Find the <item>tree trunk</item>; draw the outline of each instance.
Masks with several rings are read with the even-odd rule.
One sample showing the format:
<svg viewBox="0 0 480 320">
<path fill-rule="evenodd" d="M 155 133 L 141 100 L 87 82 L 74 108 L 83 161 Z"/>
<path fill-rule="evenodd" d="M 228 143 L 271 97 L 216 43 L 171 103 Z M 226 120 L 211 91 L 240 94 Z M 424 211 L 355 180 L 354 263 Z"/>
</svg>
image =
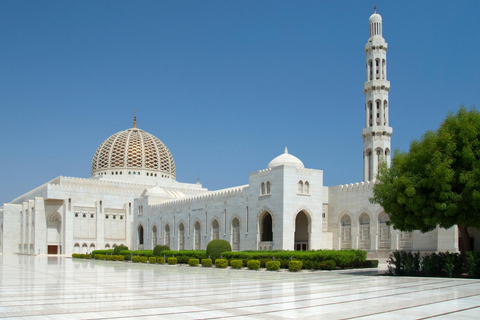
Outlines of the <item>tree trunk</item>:
<svg viewBox="0 0 480 320">
<path fill-rule="evenodd" d="M 466 252 L 471 251 L 472 251 L 469 234 L 466 226 L 464 226 L 458 225 L 458 229 L 460 233 L 463 247 L 461 251 L 461 255 L 465 266 L 468 271 L 469 266 L 468 264 Z"/>
</svg>

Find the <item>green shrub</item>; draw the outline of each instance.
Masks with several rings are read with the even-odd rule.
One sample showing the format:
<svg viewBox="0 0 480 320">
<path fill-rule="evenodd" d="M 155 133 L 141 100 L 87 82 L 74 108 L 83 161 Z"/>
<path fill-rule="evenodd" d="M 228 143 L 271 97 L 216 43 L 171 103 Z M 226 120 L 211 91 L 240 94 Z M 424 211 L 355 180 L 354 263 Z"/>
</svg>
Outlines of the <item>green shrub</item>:
<svg viewBox="0 0 480 320">
<path fill-rule="evenodd" d="M 156 261 L 157 259 L 157 264 L 165 264 L 165 261 L 163 257 L 157 257 Z"/>
<path fill-rule="evenodd" d="M 419 273 L 421 268 L 420 265 L 421 257 L 419 252 L 414 253 L 407 251 L 395 251 L 390 254 L 388 261 L 387 259 L 388 267 L 388 273 L 398 275 L 415 275 Z"/>
<path fill-rule="evenodd" d="M 214 261 L 220 258 L 222 253 L 231 251 L 231 246 L 229 242 L 225 240 L 220 239 L 216 239 L 209 242 L 206 249 L 206 253 L 207 257 L 209 257 Z"/>
<path fill-rule="evenodd" d="M 294 272 L 296 272 L 302 269 L 302 267 L 303 263 L 300 261 L 290 261 L 289 264 L 289 271 Z"/>
<path fill-rule="evenodd" d="M 196 267 L 199 265 L 199 259 L 193 258 L 191 260 L 190 258 L 188 262 L 189 266 Z"/>
<path fill-rule="evenodd" d="M 109 249 L 107 250 L 93 250 L 92 253 L 93 255 L 97 254 L 101 254 L 105 255 L 109 254 L 110 255 L 114 253 L 114 249 Z"/>
<path fill-rule="evenodd" d="M 177 263 L 180 264 L 188 264 L 188 263 L 191 258 L 192 257 L 186 256 L 176 256 L 177 258 Z"/>
<path fill-rule="evenodd" d="M 279 261 L 269 261 L 264 265 L 266 265 L 266 269 L 270 271 L 276 271 L 280 269 L 281 262 Z"/>
<path fill-rule="evenodd" d="M 218 268 L 226 268 L 228 265 L 228 260 L 224 259 L 216 259 L 215 262 L 215 266 Z"/>
<path fill-rule="evenodd" d="M 379 261 L 377 260 L 366 260 L 364 265 L 366 269 L 367 268 L 377 268 L 379 264 Z"/>
<path fill-rule="evenodd" d="M 230 262 L 230 266 L 234 269 L 241 269 L 243 266 L 243 261 L 241 260 L 231 260 Z"/>
<path fill-rule="evenodd" d="M 177 264 L 177 258 L 175 257 L 169 257 L 168 259 L 167 257 L 167 262 L 169 265 L 173 265 Z"/>
<path fill-rule="evenodd" d="M 132 258 L 132 262 L 135 263 L 141 262 L 140 261 L 140 257 L 138 256 L 133 256 Z"/>
<path fill-rule="evenodd" d="M 250 270 L 258 270 L 260 267 L 260 261 L 258 260 L 249 260 L 247 263 L 247 268 Z"/>
<path fill-rule="evenodd" d="M 206 255 L 206 251 L 202 250 L 186 250 L 176 251 L 168 250 L 162 252 L 162 257 L 164 254 L 167 258 L 168 257 L 174 256 L 178 258 L 178 263 L 183 263 L 187 264 L 189 259 L 192 258 L 196 258 L 200 260 L 209 257 Z M 184 262 L 181 262 L 180 257 L 185 257 Z"/>
<path fill-rule="evenodd" d="M 334 270 L 336 269 L 336 265 L 334 261 L 332 260 L 329 260 L 325 261 L 319 262 L 318 267 L 318 269 L 323 270 Z"/>
<path fill-rule="evenodd" d="M 128 250 L 128 247 L 124 245 L 118 245 L 120 246 L 116 246 L 113 250 L 113 254 L 116 255 L 120 255 L 120 252 L 124 250 Z"/>
<path fill-rule="evenodd" d="M 73 255 L 72 253 L 72 258 L 81 259 L 91 259 L 91 256 L 88 254 L 78 254 L 74 253 Z"/>
<path fill-rule="evenodd" d="M 141 256 L 140 258 L 140 262 L 143 263 L 147 263 L 149 258 L 144 256 Z"/>
<path fill-rule="evenodd" d="M 170 249 L 170 247 L 166 245 L 156 245 L 153 250 L 153 254 L 156 256 L 160 256 L 163 255 L 162 251 L 169 251 Z"/>
<path fill-rule="evenodd" d="M 149 257 L 148 259 L 149 263 L 155 264 L 157 259 L 155 258 L 157 257 Z"/>
<path fill-rule="evenodd" d="M 201 261 L 202 267 L 212 267 L 212 260 L 210 259 L 202 259 Z"/>
<path fill-rule="evenodd" d="M 467 252 L 467 261 L 469 265 L 468 271 L 469 276 L 476 278 L 480 278 L 480 252 L 476 252 L 470 251 L 472 252 Z"/>
<path fill-rule="evenodd" d="M 95 260 L 106 260 L 106 257 L 108 256 L 101 254 L 95 254 L 94 257 Z"/>
<path fill-rule="evenodd" d="M 122 255 L 117 255 L 116 258 L 117 256 L 117 261 L 124 261 L 125 259 L 126 258 Z"/>
</svg>

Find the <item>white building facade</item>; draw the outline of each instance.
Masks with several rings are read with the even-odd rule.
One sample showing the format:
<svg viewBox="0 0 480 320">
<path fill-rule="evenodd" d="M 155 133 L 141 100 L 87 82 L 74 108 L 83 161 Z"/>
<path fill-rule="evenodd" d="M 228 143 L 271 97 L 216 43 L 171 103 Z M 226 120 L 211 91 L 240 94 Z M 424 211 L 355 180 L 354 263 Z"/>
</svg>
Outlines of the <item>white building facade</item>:
<svg viewBox="0 0 480 320">
<path fill-rule="evenodd" d="M 426 234 L 400 232 L 387 225 L 388 217 L 380 206 L 369 202 L 379 163 L 383 160 L 390 164 L 392 129 L 389 125 L 389 112 L 386 50 L 388 46 L 382 35 L 382 17 L 375 12 L 369 19 L 370 34 L 366 46 L 365 127 L 362 131 L 364 168 L 364 182 L 328 187 L 323 185 L 323 171 L 305 168 L 301 160 L 285 151 L 269 163 L 266 169 L 249 173 L 249 184 L 216 191 L 209 191 L 198 184 L 176 182 L 175 162 L 168 148 L 156 137 L 134 126 L 111 136 L 100 145 L 93 158 L 91 178 L 58 177 L 4 205 L 0 210 L 0 249 L 2 253 L 57 254 L 87 253 L 97 249 L 112 248 L 121 244 L 133 249 L 151 249 L 157 244 L 166 244 L 173 250 L 205 249 L 208 242 L 214 239 L 227 239 L 235 251 L 252 250 L 362 249 L 371 252 L 388 252 L 399 249 L 429 251 L 458 251 L 458 233 L 456 228 L 435 230 Z"/>
</svg>

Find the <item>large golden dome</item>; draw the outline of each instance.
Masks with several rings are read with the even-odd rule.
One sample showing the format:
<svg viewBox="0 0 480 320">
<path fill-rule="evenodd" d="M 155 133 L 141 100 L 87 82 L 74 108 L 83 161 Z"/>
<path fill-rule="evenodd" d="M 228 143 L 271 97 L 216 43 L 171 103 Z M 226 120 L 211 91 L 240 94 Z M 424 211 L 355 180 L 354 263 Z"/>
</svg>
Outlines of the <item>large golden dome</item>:
<svg viewBox="0 0 480 320">
<path fill-rule="evenodd" d="M 166 146 L 156 137 L 140 129 L 135 127 L 117 133 L 106 139 L 98 148 L 93 158 L 91 176 L 113 175 L 130 176 L 135 176 L 140 175 L 146 177 L 168 178 L 175 179 L 175 164 L 172 155 Z"/>
</svg>

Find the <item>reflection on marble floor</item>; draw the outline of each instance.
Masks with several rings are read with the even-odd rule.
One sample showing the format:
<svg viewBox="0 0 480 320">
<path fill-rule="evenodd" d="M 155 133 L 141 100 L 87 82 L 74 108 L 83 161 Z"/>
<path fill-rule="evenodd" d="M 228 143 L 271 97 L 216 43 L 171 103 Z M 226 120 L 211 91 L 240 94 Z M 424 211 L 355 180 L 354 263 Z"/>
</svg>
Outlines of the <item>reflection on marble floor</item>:
<svg viewBox="0 0 480 320">
<path fill-rule="evenodd" d="M 475 319 L 480 313 L 480 280 L 375 276 L 369 273 L 352 275 L 344 272 L 303 272 L 299 273 L 197 268 L 184 266 L 169 266 L 103 261 L 73 260 L 67 257 L 12 255 L 0 255 L 0 318 L 23 319 L 126 319 L 130 318 L 151 319 L 209 319 L 222 318 L 245 319 L 300 319 L 304 318 L 327 319 L 417 319 L 434 317 L 438 319 Z"/>
</svg>

